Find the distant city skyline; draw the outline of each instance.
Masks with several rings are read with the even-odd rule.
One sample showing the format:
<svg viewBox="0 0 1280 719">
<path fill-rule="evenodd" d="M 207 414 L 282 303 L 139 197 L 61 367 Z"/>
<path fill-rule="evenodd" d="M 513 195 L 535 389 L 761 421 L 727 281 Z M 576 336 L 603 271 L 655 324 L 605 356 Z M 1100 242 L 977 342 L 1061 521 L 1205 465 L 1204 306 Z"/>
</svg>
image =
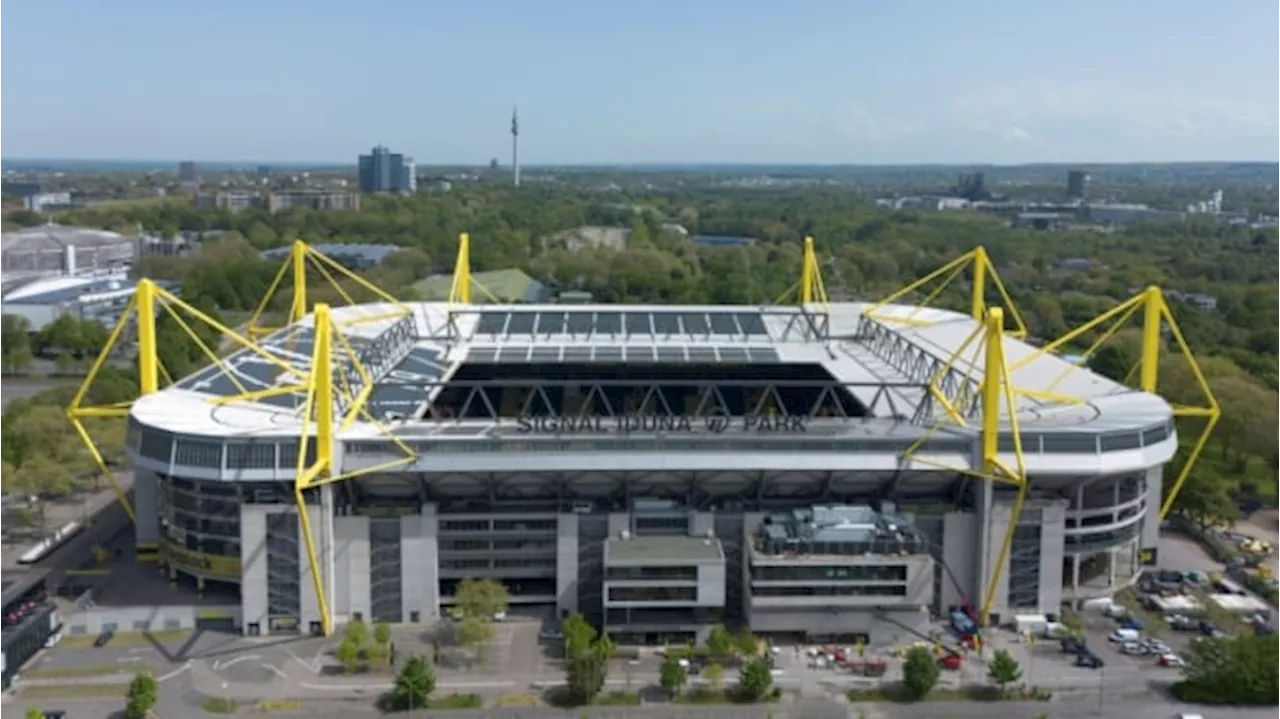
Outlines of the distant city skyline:
<svg viewBox="0 0 1280 719">
<path fill-rule="evenodd" d="M 127 4 L 89 5 L 72 0 L 6 6 L 0 73 L 5 104 L 0 149 L 6 158 L 95 159 L 341 165 L 380 142 L 427 165 L 484 166 L 495 156 L 509 163 L 513 103 L 520 111 L 519 155 L 524 168 L 550 165 L 793 164 L 1073 164 L 1198 161 L 1274 161 L 1280 154 L 1280 68 L 1277 64 L 1278 4 L 1261 0 L 1221 0 L 1208 11 L 1202 3 L 1085 0 L 1059 5 L 1011 0 L 978 0 L 960 5 L 924 0 L 883 3 L 694 0 L 645 8 L 571 0 L 535 5 L 508 0 L 473 3 L 423 3 L 387 0 L 358 8 L 335 0 L 314 0 L 305 19 L 288 7 L 234 0 L 205 6 L 134 0 Z M 407 42 L 387 42 L 386 28 L 413 28 Z"/>
</svg>

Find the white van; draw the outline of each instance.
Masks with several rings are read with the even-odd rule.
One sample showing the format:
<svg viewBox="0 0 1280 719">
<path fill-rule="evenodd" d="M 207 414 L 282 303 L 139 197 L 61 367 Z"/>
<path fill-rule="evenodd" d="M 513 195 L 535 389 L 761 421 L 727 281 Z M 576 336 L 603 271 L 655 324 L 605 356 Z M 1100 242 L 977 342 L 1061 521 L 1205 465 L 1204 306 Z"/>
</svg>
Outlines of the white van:
<svg viewBox="0 0 1280 719">
<path fill-rule="evenodd" d="M 1139 633 L 1136 629 L 1121 628 L 1112 632 L 1108 640 L 1112 642 L 1122 643 L 1137 642 L 1140 637 Z"/>
</svg>

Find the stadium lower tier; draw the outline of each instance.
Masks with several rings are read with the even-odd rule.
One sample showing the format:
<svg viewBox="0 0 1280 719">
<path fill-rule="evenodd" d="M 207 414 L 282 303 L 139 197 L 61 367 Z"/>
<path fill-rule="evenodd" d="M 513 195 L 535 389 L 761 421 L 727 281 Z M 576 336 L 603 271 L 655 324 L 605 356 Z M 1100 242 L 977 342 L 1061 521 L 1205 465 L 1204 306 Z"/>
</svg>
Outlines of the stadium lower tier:
<svg viewBox="0 0 1280 719">
<path fill-rule="evenodd" d="M 957 608 L 979 608 L 994 579 L 993 617 L 1058 612 L 1062 605 L 1109 594 L 1135 578 L 1142 563 L 1154 561 L 1162 471 L 1158 468 L 1117 476 L 1035 478 L 1006 556 L 1001 556 L 1014 498 L 1004 486 L 937 473 L 915 485 L 873 472 L 637 472 L 380 475 L 313 489 L 305 497 L 327 604 L 337 623 L 353 617 L 397 623 L 431 622 L 447 614 L 458 583 L 465 578 L 493 578 L 508 587 L 513 604 L 552 606 L 561 617 L 577 610 L 621 641 L 650 643 L 702 638 L 716 623 L 745 624 L 760 634 L 791 638 L 882 642 L 925 628 L 930 618 Z M 240 611 L 234 624 L 248 635 L 317 631 L 322 624 L 304 535 L 291 487 L 282 483 L 191 480 L 139 471 L 135 486 L 139 544 L 157 544 L 170 573 L 239 587 Z"/>
</svg>

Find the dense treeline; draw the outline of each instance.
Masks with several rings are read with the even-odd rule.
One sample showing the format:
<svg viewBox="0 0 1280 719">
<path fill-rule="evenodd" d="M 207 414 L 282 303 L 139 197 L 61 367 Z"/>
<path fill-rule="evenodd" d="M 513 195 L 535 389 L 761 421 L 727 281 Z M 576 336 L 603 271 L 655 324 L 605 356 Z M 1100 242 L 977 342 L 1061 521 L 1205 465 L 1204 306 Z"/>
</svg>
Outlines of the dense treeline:
<svg viewBox="0 0 1280 719">
<path fill-rule="evenodd" d="M 768 303 L 782 294 L 798 278 L 801 236 L 814 235 L 823 263 L 823 274 L 833 299 L 876 299 L 981 244 L 986 247 L 1034 335 L 1050 339 L 1091 319 L 1147 285 L 1214 297 L 1217 310 L 1198 309 L 1174 298 L 1169 302 L 1189 342 L 1202 360 L 1228 415 L 1206 463 L 1196 472 L 1202 492 L 1187 494 L 1219 517 L 1230 518 L 1230 494 L 1275 494 L 1277 346 L 1277 240 L 1275 232 L 1228 226 L 1200 218 L 1175 225 L 1139 226 L 1119 233 L 1038 232 L 1008 228 L 1000 218 L 974 213 L 887 212 L 844 189 L 712 190 L 632 194 L 541 188 L 475 188 L 403 198 L 369 196 L 361 213 L 290 211 L 281 213 L 202 211 L 182 202 L 110 207 L 71 212 L 59 221 L 129 231 L 139 228 L 155 232 L 224 230 L 221 240 L 207 242 L 200 260 L 153 259 L 143 269 L 152 275 L 181 280 L 185 299 L 231 316 L 254 308 L 278 266 L 260 260 L 256 252 L 301 238 L 313 243 L 389 243 L 405 248 L 382 266 L 365 272 L 376 283 L 410 300 L 409 285 L 428 274 L 452 269 L 458 233 L 471 233 L 474 270 L 520 267 L 557 290 L 585 290 L 608 302 Z M 562 231 L 585 225 L 622 226 L 631 230 L 626 248 L 569 249 Z M 1135 332 L 1122 330 L 1097 358 L 1097 368 L 1122 380 L 1137 359 Z M 1163 372 L 1163 391 L 1178 402 L 1199 403 L 1189 371 L 1171 355 Z M 761 241 L 751 248 L 696 247 L 674 224 L 693 234 L 752 236 Z M 959 281 L 934 303 L 962 309 L 968 301 Z M 337 301 L 327 288 L 316 286 L 311 299 Z M 1073 349 L 1084 349 L 1099 331 L 1083 336 Z M 283 292 L 273 309 L 279 312 L 288 301 Z M 1063 261 L 1089 259 L 1088 266 Z"/>
</svg>

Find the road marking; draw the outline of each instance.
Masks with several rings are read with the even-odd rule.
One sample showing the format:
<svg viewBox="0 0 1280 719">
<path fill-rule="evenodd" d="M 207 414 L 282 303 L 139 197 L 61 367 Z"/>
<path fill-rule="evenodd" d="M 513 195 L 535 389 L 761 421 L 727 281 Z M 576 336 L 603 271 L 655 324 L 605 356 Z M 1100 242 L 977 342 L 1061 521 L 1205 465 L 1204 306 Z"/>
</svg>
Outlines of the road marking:
<svg viewBox="0 0 1280 719">
<path fill-rule="evenodd" d="M 320 674 L 320 665 L 318 661 L 313 662 L 309 662 L 303 659 L 287 647 L 282 647 L 283 651 L 313 674 Z"/>
<path fill-rule="evenodd" d="M 264 663 L 261 665 L 266 669 L 274 673 L 278 677 L 282 679 L 287 680 L 288 676 L 280 669 L 270 664 Z"/>
<path fill-rule="evenodd" d="M 227 668 L 241 662 L 248 660 L 258 660 L 262 658 L 258 655 L 243 655 L 224 662 L 217 660 L 214 661 L 213 668 L 216 671 Z"/>
<path fill-rule="evenodd" d="M 184 665 L 177 669 L 164 675 L 157 677 L 157 681 L 162 682 L 175 677 L 186 671 L 191 669 L 191 662 L 187 661 Z"/>
<path fill-rule="evenodd" d="M 145 658 L 138 656 L 132 656 L 128 657 L 123 657 L 117 658 L 117 662 L 136 662 L 143 661 Z"/>
<path fill-rule="evenodd" d="M 453 689 L 476 688 L 499 688 L 516 686 L 516 683 L 511 681 L 475 681 L 473 682 L 461 681 L 455 682 L 440 682 L 439 686 Z"/>
</svg>

